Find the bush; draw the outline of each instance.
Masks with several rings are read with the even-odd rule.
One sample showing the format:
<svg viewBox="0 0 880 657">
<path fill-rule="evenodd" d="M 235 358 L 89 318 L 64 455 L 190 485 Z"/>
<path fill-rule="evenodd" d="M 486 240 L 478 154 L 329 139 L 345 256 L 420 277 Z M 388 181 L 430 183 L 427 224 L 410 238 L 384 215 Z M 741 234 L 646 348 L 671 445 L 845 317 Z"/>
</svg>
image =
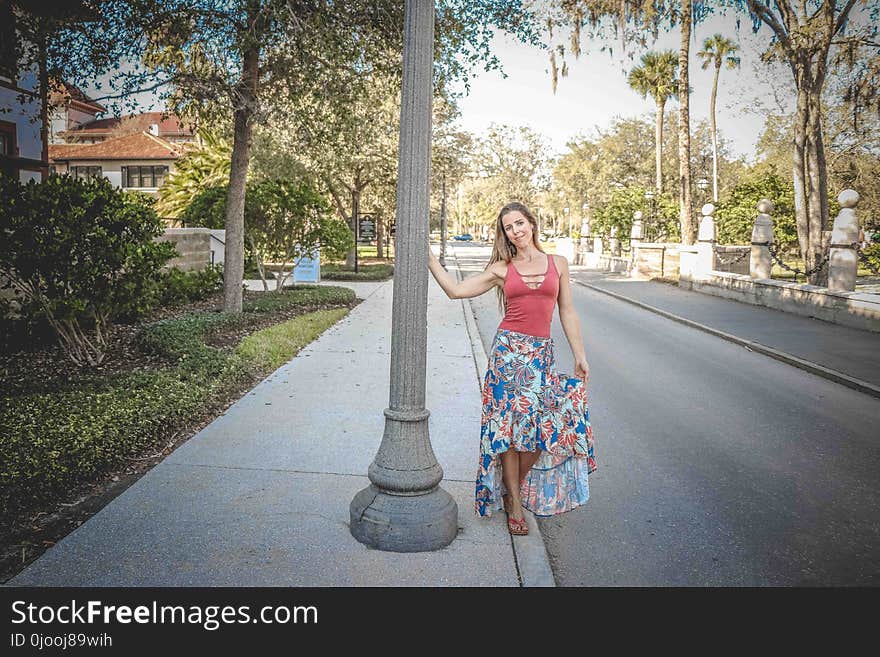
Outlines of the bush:
<svg viewBox="0 0 880 657">
<path fill-rule="evenodd" d="M 641 211 L 646 240 L 651 241 L 660 239 L 671 240 L 679 240 L 678 215 L 678 205 L 667 192 L 650 201 L 645 195 L 647 188 L 636 186 L 613 189 L 610 201 L 595 210 L 591 230 L 594 235 L 608 234 L 615 225 L 618 229 L 618 239 L 625 244 L 629 241 L 635 212 Z"/>
<path fill-rule="evenodd" d="M 109 468 L 121 465 L 125 459 L 154 443 L 157 435 L 197 412 L 216 388 L 226 383 L 223 379 L 193 379 L 180 368 L 166 371 L 134 374 L 117 378 L 102 385 L 82 386 L 64 392 L 24 395 L 10 400 L 0 415 L 0 515 L 5 516 L 20 509 L 51 500 Z"/>
<path fill-rule="evenodd" d="M 214 265 L 199 271 L 184 272 L 175 268 L 162 275 L 158 285 L 159 290 L 158 303 L 163 306 L 173 305 L 200 300 L 212 295 L 223 288 L 223 272 L 222 265 Z"/>
<path fill-rule="evenodd" d="M 116 316 L 141 314 L 149 304 L 161 267 L 176 253 L 172 244 L 153 241 L 165 228 L 147 202 L 140 195 L 131 195 L 116 189 L 104 178 L 83 181 L 54 174 L 41 184 L 31 180 L 26 186 L 7 180 L 0 184 L 0 206 L 5 210 L 0 216 L 0 274 L 7 279 L 4 287 L 11 288 L 21 305 L 20 312 L 24 318 L 38 318 L 43 314 L 55 331 L 66 354 L 77 365 L 99 365 L 105 358 L 107 325 Z"/>
<path fill-rule="evenodd" d="M 761 166 L 755 168 L 727 195 L 721 199 L 715 214 L 719 244 L 750 244 L 757 211 L 757 203 L 762 199 L 766 198 L 773 202 L 774 206 L 771 216 L 773 220 L 774 240 L 778 245 L 785 246 L 797 245 L 797 237 L 793 186 L 791 180 L 786 180 L 779 176 L 774 167 Z"/>
<path fill-rule="evenodd" d="M 57 341 L 57 335 L 45 318 L 39 318 L 34 316 L 22 317 L 11 316 L 0 307 L 0 353 L 14 353 L 18 352 L 40 350 L 52 345 Z"/>
<path fill-rule="evenodd" d="M 349 288 L 331 286 L 299 285 L 279 291 L 264 292 L 256 299 L 247 301 L 243 306 L 244 312 L 273 312 L 285 310 L 298 306 L 314 307 L 351 304 L 355 299 L 355 292 Z"/>
<path fill-rule="evenodd" d="M 227 186 L 217 186 L 207 188 L 196 195 L 180 216 L 183 225 L 189 227 L 203 227 L 213 229 L 223 229 L 225 225 L 225 219 L 227 192 Z"/>
<path fill-rule="evenodd" d="M 281 262 L 284 271 L 316 249 L 320 249 L 323 257 L 331 259 L 344 257 L 354 243 L 351 231 L 345 223 L 332 215 L 330 206 L 320 193 L 305 181 L 265 180 L 246 184 L 244 218 L 245 226 L 245 277 L 265 279 L 264 263 L 270 261 Z M 180 217 L 186 226 L 201 226 L 211 228 L 224 228 L 228 186 L 214 186 L 199 192 Z"/>
<path fill-rule="evenodd" d="M 248 317 L 237 313 L 200 313 L 180 318 L 160 321 L 143 328 L 138 335 L 138 346 L 143 352 L 158 356 L 170 364 L 178 365 L 186 375 L 199 378 L 219 376 L 227 364 L 228 357 L 220 350 L 206 344 L 205 340 L 215 331 L 240 327 L 247 324 Z"/>
<path fill-rule="evenodd" d="M 264 263 L 272 261 L 280 263 L 283 271 L 319 250 L 324 257 L 332 259 L 342 257 L 354 244 L 352 233 L 346 223 L 333 216 L 329 203 L 307 181 L 265 180 L 248 186 L 245 204 L 245 236 L 251 251 L 256 257 L 259 270 L 265 270 Z M 278 285 L 283 287 L 284 279 L 279 279 Z"/>
</svg>

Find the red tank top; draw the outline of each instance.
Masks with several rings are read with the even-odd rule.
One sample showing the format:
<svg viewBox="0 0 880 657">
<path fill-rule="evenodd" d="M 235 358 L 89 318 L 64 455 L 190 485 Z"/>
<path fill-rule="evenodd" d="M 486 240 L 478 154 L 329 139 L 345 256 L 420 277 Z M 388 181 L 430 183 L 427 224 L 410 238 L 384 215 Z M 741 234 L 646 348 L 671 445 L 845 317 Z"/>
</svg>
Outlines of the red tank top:
<svg viewBox="0 0 880 657">
<path fill-rule="evenodd" d="M 559 276 L 555 266 L 554 258 L 548 254 L 548 267 L 539 288 L 533 289 L 528 286 L 512 262 L 508 262 L 508 269 L 504 284 L 504 290 L 507 300 L 507 310 L 499 328 L 539 337 L 550 337 L 550 327 L 559 289 Z"/>
</svg>

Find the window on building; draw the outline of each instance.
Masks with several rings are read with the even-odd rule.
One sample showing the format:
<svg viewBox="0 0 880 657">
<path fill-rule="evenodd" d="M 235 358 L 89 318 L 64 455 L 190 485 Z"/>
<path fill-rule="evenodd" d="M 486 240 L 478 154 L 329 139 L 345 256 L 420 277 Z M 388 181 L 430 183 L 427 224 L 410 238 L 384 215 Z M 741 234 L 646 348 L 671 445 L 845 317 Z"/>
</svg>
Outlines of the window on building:
<svg viewBox="0 0 880 657">
<path fill-rule="evenodd" d="M 153 165 L 149 166 L 126 166 L 122 167 L 122 186 L 125 188 L 156 188 L 161 187 L 168 172 L 168 166 L 162 165 Z"/>
<path fill-rule="evenodd" d="M 76 179 L 85 180 L 101 177 L 102 175 L 102 166 L 72 166 L 70 169 L 70 175 Z"/>
<path fill-rule="evenodd" d="M 0 121 L 0 156 L 13 157 L 17 156 L 15 140 L 16 130 L 15 124 L 10 122 Z"/>
</svg>

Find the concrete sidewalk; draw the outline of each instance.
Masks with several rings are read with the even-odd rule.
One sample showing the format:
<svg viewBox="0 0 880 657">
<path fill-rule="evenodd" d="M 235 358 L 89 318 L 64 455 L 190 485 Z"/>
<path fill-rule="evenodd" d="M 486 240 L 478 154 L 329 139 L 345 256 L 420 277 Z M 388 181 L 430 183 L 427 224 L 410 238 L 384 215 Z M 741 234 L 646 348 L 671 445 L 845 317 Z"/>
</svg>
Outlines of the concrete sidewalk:
<svg viewBox="0 0 880 657">
<path fill-rule="evenodd" d="M 432 280 L 429 287 L 427 400 L 431 441 L 444 471 L 443 485 L 459 505 L 459 535 L 450 546 L 435 552 L 407 554 L 379 552 L 357 542 L 349 532 L 349 504 L 355 493 L 369 484 L 366 473 L 382 439 L 389 388 L 392 281 L 352 285 L 364 301 L 347 316 L 255 388 L 99 512 L 7 583 L 11 586 L 520 586 L 523 581 L 547 585 L 549 567 L 535 523 L 528 539 L 525 563 L 535 561 L 540 581 L 519 566 L 504 513 L 480 520 L 473 513 L 474 478 L 477 468 L 480 403 L 474 357 L 462 302 L 449 300 Z"/>
<path fill-rule="evenodd" d="M 683 289 L 663 282 L 631 279 L 621 275 L 572 266 L 572 279 L 579 284 L 608 294 L 737 343 L 805 370 L 880 398 L 880 333 L 860 330 L 812 318 Z"/>
</svg>

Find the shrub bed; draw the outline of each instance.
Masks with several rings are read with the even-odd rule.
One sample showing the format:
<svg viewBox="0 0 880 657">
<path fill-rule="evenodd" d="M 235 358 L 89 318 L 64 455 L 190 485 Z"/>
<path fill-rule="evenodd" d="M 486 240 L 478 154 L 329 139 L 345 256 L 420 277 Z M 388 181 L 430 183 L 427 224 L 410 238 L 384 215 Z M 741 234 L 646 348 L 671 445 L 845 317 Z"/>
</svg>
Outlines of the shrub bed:
<svg viewBox="0 0 880 657">
<path fill-rule="evenodd" d="M 244 313 L 202 312 L 146 324 L 135 337 L 139 349 L 158 358 L 157 366 L 135 371 L 85 374 L 48 389 L 36 380 L 32 386 L 15 386 L 16 393 L 4 393 L 0 406 L 0 520 L 5 524 L 17 514 L 61 499 L 76 487 L 122 465 L 191 423 L 205 408 L 234 392 L 244 390 L 288 359 L 346 313 L 357 302 L 351 289 L 313 286 L 263 294 L 245 303 Z"/>
<path fill-rule="evenodd" d="M 158 304 L 163 306 L 179 304 L 203 299 L 222 289 L 223 280 L 222 273 L 222 265 L 207 267 L 200 271 L 185 272 L 175 268 L 163 274 L 159 282 Z"/>
</svg>

